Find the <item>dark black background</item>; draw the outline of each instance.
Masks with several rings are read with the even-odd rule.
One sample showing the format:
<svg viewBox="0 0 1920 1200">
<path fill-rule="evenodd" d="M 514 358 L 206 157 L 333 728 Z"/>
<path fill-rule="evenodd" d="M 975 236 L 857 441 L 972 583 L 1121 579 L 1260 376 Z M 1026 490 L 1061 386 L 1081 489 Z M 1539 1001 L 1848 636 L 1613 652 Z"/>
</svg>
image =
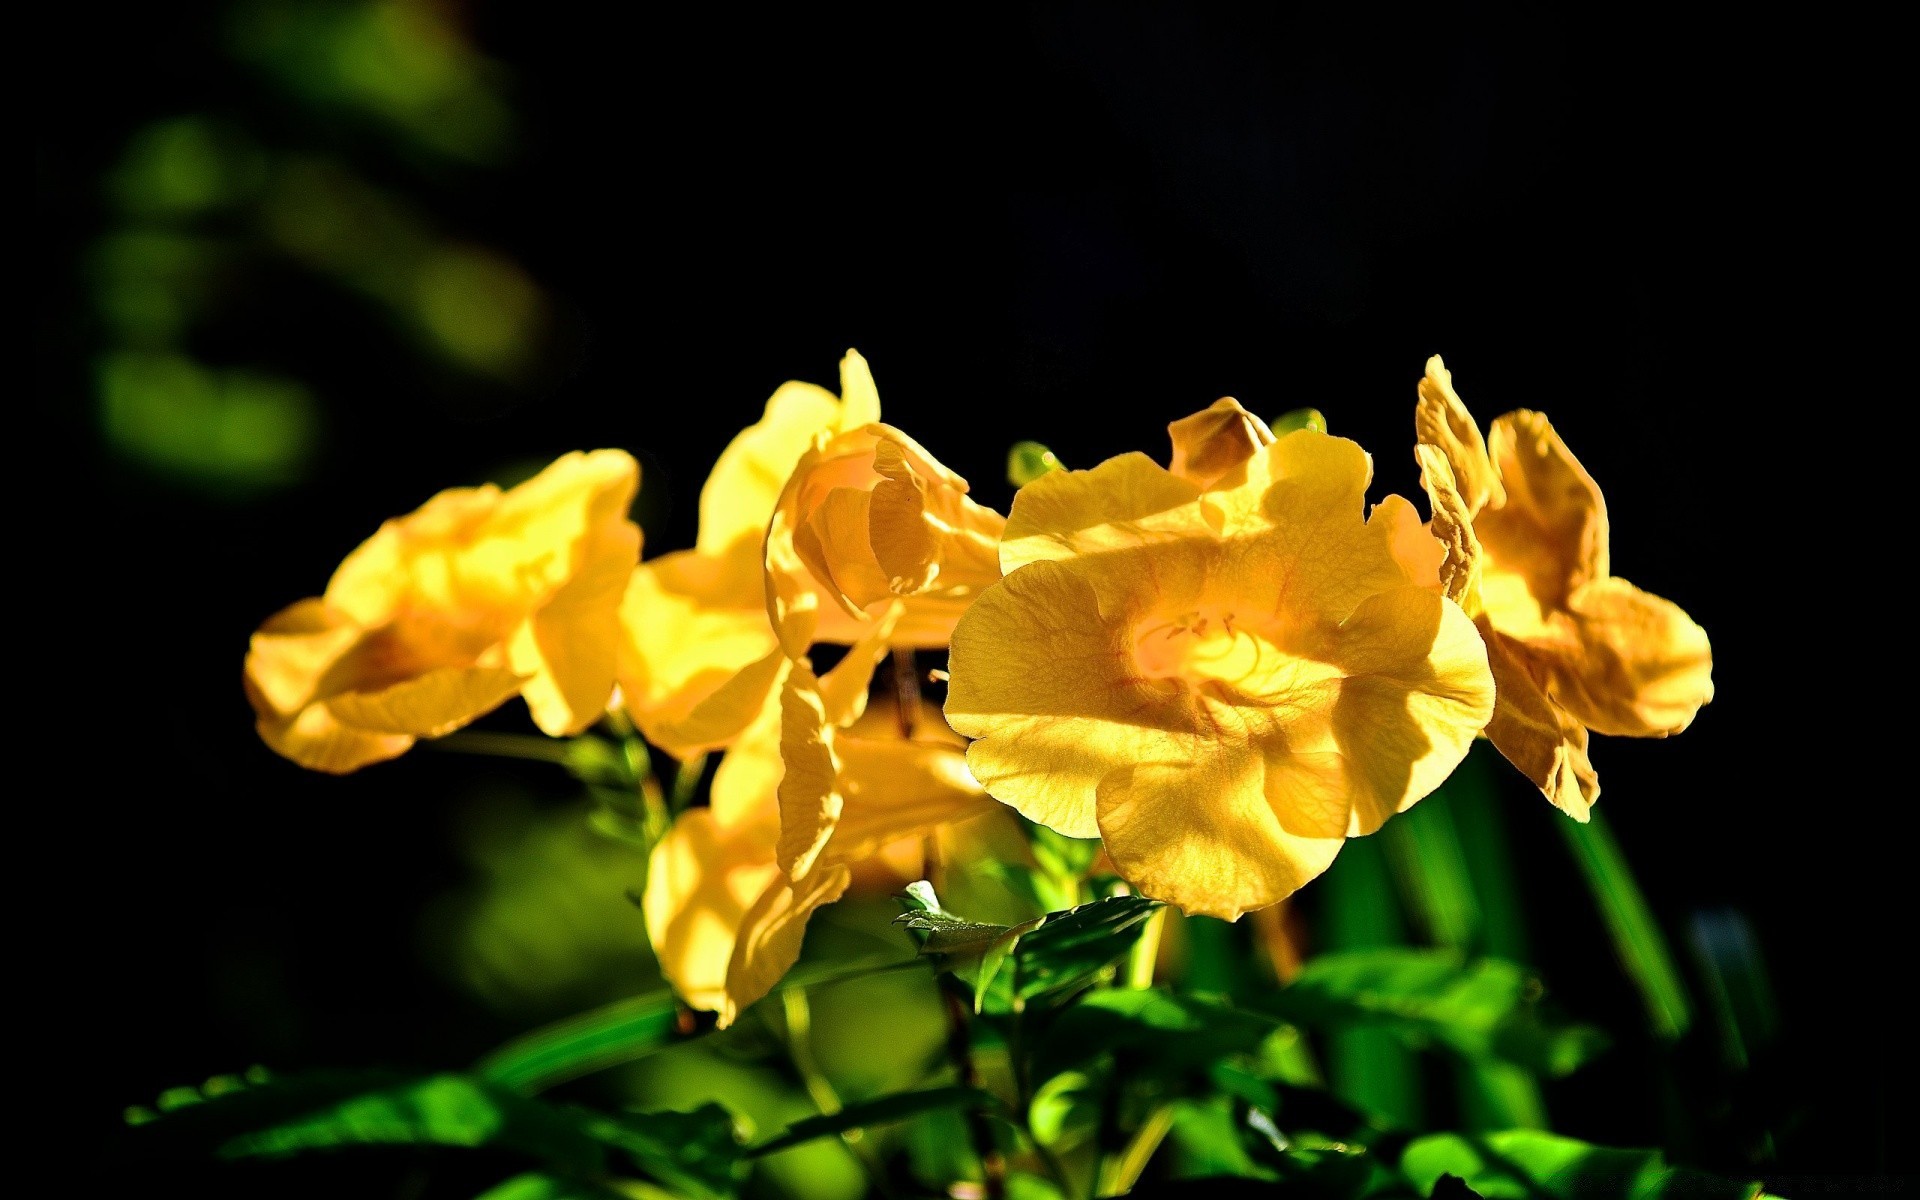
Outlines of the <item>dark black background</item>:
<svg viewBox="0 0 1920 1200">
<path fill-rule="evenodd" d="M 643 457 L 650 554 L 692 542 L 694 497 L 711 459 L 783 378 L 829 383 L 847 345 L 871 358 L 887 413 L 1003 507 L 1005 445 L 1036 437 L 1079 466 L 1134 447 L 1163 453 L 1164 423 L 1230 393 L 1265 415 L 1310 403 L 1375 453 L 1377 492 L 1413 490 L 1410 409 L 1425 356 L 1443 352 L 1476 415 L 1543 408 L 1608 492 L 1616 572 L 1685 606 L 1714 637 L 1718 698 L 1678 740 L 1595 743 L 1606 810 L 1671 929 L 1697 908 L 1735 907 L 1753 918 L 1783 1004 L 1786 1032 L 1742 1090 L 1776 1114 L 1781 1173 L 1892 1170 L 1889 956 L 1910 953 L 1883 817 L 1912 796 L 1851 679 L 1903 651 L 1868 626 L 1884 571 L 1841 548 L 1877 427 L 1858 365 L 1888 324 L 1859 312 L 1849 276 L 1884 252 L 1853 142 L 1866 117 L 1843 49 L 1868 33 L 1481 6 L 1441 11 L 908 7 L 855 13 L 595 9 L 486 3 L 467 14 L 480 45 L 511 68 L 525 151 L 508 172 L 465 172 L 375 155 L 373 171 L 429 200 L 448 227 L 504 245 L 564 303 L 563 337 L 537 387 L 488 391 L 423 368 L 391 331 L 318 283 L 276 282 L 204 347 L 280 363 L 313 382 L 328 403 L 329 441 L 308 484 L 246 505 L 178 488 L 106 455 L 91 428 L 87 360 L 96 343 L 77 252 L 105 221 L 97 179 L 144 120 L 206 109 L 321 143 L 355 137 L 278 107 L 220 53 L 215 11 L 159 6 L 70 16 L 46 31 L 53 63 L 37 102 L 38 409 L 52 440 L 22 466 L 53 472 L 22 515 L 51 545 L 26 574 L 29 709 L 15 744 L 15 802 L 41 825 L 15 845 L 39 890 L 25 923 L 50 954 L 23 985 L 54 1014 L 63 1125 L 99 1148 L 125 1102 L 243 1065 L 458 1064 L 501 1033 L 423 967 L 412 913 L 461 871 L 449 846 L 459 782 L 499 766 L 419 753 L 343 782 L 297 771 L 256 742 L 237 680 L 247 635 L 264 615 L 321 587 L 334 562 L 379 523 L 439 488 L 579 446 L 622 445 Z M 1541 967 L 1580 1016 L 1621 1026 L 1636 1010 L 1538 801 L 1515 784 L 1509 806 L 1536 899 Z M 1654 1084 L 1629 1034 L 1621 1063 L 1551 1093 L 1564 1131 L 1625 1144 L 1661 1137 Z M 1751 1172 L 1710 1138 L 1696 1161 Z"/>
</svg>

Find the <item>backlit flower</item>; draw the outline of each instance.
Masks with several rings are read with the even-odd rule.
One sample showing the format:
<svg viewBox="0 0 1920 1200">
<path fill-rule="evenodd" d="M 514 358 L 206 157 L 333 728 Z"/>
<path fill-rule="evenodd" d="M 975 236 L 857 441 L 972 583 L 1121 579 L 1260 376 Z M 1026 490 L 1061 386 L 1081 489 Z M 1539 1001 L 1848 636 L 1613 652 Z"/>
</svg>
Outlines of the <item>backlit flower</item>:
<svg viewBox="0 0 1920 1200">
<path fill-rule="evenodd" d="M 683 813 L 652 855 L 643 905 L 662 970 L 688 1005 L 718 1011 L 722 1027 L 771 990 L 797 960 L 811 914 L 841 896 L 864 875 L 875 874 L 897 887 L 897 862 L 917 858 L 922 836 L 992 808 L 966 769 L 960 741 L 947 730 L 937 710 L 925 708 L 909 738 L 890 709 L 863 713 L 868 682 L 887 633 L 883 627 L 850 652 L 840 666 L 816 679 L 806 662 L 783 662 L 781 691 L 722 760 L 711 791 L 711 806 Z"/>
<path fill-rule="evenodd" d="M 879 420 L 879 401 L 869 368 L 861 356 L 850 350 L 841 363 L 842 396 L 800 381 L 783 384 L 767 402 L 762 419 L 736 436 L 719 457 L 701 492 L 696 548 L 672 553 L 642 564 L 633 572 L 621 610 L 620 684 L 627 710 L 649 740 L 680 757 L 728 746 L 739 737 L 777 688 L 782 656 L 768 616 L 762 551 L 769 521 L 797 462 L 820 437 L 860 428 Z"/>
<path fill-rule="evenodd" d="M 814 640 L 849 643 L 862 636 L 877 615 L 901 600 L 893 644 L 921 648 L 946 646 L 955 622 L 979 591 L 1000 577 L 996 546 L 1006 519 L 967 497 L 968 485 L 902 431 L 875 422 L 815 444 L 801 458 L 781 496 L 767 534 L 768 608 L 789 655 L 798 658 Z"/>
<path fill-rule="evenodd" d="M 309 768 L 341 773 L 402 754 L 416 739 L 449 733 L 520 693 L 541 730 L 556 737 L 578 733 L 604 714 L 613 686 L 620 598 L 639 552 L 640 533 L 626 515 L 638 483 L 638 467 L 624 451 L 567 454 L 533 478 L 505 492 L 492 485 L 444 490 L 410 515 L 390 520 L 340 564 L 322 596 L 303 600 L 269 619 L 251 639 L 244 680 L 262 738 L 277 752 Z"/>
<path fill-rule="evenodd" d="M 1453 388 L 1450 375 L 1438 355 L 1429 360 L 1416 411 L 1417 455 L 1434 513 L 1432 528 L 1447 549 L 1438 584 L 1476 619 L 1486 641 L 1499 695 L 1486 735 L 1556 806 L 1583 821 L 1600 790 L 1588 756 L 1588 733 L 1658 737 L 1684 730 L 1713 693 L 1708 635 L 1682 609 L 1611 574 L 1608 520 L 1601 491 L 1542 414 L 1524 409 L 1496 418 L 1485 441 Z"/>
<path fill-rule="evenodd" d="M 1328 867 L 1346 837 L 1368 833 L 1430 792 L 1458 763 L 1492 711 L 1493 687 L 1480 637 L 1459 607 L 1416 582 L 1436 569 L 1441 553 L 1406 500 L 1390 496 L 1364 516 L 1371 461 L 1355 443 L 1307 430 L 1263 443 L 1264 426 L 1232 406 L 1172 426 L 1185 478 L 1133 453 L 1086 471 L 1053 471 L 1018 492 L 1000 550 L 1005 579 L 982 594 L 954 631 L 947 716 L 956 731 L 974 737 L 967 763 L 989 794 L 1070 837 L 1102 837 L 1117 871 L 1145 894 L 1224 919 L 1277 902 Z"/>
</svg>

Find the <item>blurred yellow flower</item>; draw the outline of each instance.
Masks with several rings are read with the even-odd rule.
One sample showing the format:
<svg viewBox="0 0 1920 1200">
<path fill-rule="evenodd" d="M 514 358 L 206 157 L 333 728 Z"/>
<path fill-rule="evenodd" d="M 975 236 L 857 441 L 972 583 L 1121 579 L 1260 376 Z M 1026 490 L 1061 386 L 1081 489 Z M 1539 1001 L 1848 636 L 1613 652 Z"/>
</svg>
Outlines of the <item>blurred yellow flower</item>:
<svg viewBox="0 0 1920 1200">
<path fill-rule="evenodd" d="M 578 733 L 604 714 L 613 687 L 620 598 L 639 552 L 640 531 L 626 516 L 638 483 L 638 467 L 624 451 L 603 450 L 565 455 L 533 478 L 505 492 L 492 485 L 444 490 L 413 513 L 387 522 L 340 564 L 322 596 L 303 600 L 269 619 L 252 638 L 243 680 L 263 739 L 277 752 L 309 768 L 342 773 L 404 753 L 417 738 L 441 736 L 485 714 L 518 692 L 525 698 L 536 725 L 553 737 Z"/>
<path fill-rule="evenodd" d="M 1452 386 L 1450 373 L 1437 355 L 1428 361 L 1416 408 L 1417 456 L 1433 509 L 1433 531 L 1447 549 L 1437 585 L 1473 615 L 1484 637 L 1499 693 L 1487 734 L 1494 745 L 1564 811 L 1583 822 L 1600 791 L 1588 754 L 1588 733 L 1660 737 L 1685 729 L 1712 695 L 1710 642 L 1704 630 L 1675 605 L 1610 574 L 1609 524 L 1601 491 L 1542 414 L 1521 409 L 1494 420 L 1485 441 Z"/>
<path fill-rule="evenodd" d="M 955 622 L 980 590 L 1000 578 L 996 547 L 1006 519 L 967 497 L 968 485 L 903 432 L 875 422 L 815 444 L 800 459 L 772 517 L 766 547 L 768 609 L 790 657 L 800 657 L 814 640 L 847 643 L 860 639 L 877 615 L 903 598 L 892 642 L 911 647 L 945 647 Z"/>
<path fill-rule="evenodd" d="M 701 491 L 696 548 L 660 556 L 634 570 L 621 609 L 620 687 L 629 714 L 649 739 L 678 758 L 725 747 L 739 737 L 776 690 L 783 657 L 767 614 L 763 547 L 769 521 L 794 467 L 817 439 L 879 421 L 879 401 L 869 368 L 861 356 L 850 350 L 841 362 L 841 397 L 801 381 L 784 383 L 768 401 L 760 421 L 739 433 L 721 454 Z"/>
<path fill-rule="evenodd" d="M 1117 871 L 1145 894 L 1227 920 L 1281 900 L 1329 866 L 1346 837 L 1368 833 L 1433 790 L 1458 763 L 1492 711 L 1493 686 L 1480 636 L 1457 605 L 1416 583 L 1436 570 L 1442 553 L 1407 501 L 1390 496 L 1364 517 L 1371 462 L 1355 443 L 1306 429 L 1276 440 L 1229 401 L 1171 427 L 1182 475 L 1130 453 L 1087 471 L 1052 471 L 1018 492 L 1000 550 L 1005 579 L 981 595 L 954 631 L 947 716 L 956 731 L 974 737 L 967 764 L 991 795 L 1067 836 L 1102 837 Z"/>
<path fill-rule="evenodd" d="M 888 632 L 883 626 L 865 639 L 836 668 L 817 680 L 806 661 L 783 663 L 781 689 L 719 765 L 709 807 L 685 812 L 653 852 L 644 899 L 644 912 L 662 970 L 688 1005 L 717 1011 L 722 1028 L 774 987 L 797 960 L 812 912 L 840 898 L 857 878 L 872 874 L 897 887 L 901 860 L 917 859 L 923 835 L 992 809 L 966 768 L 961 745 L 935 709 L 925 705 L 908 737 L 894 711 L 863 712 L 867 686 Z"/>
</svg>

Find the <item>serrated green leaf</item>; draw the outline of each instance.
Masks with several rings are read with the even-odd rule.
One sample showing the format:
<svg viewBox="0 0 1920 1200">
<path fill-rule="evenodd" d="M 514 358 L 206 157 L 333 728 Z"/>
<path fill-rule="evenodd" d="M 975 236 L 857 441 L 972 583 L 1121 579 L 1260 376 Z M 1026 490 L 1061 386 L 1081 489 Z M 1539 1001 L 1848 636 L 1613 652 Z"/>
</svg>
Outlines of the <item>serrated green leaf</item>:
<svg viewBox="0 0 1920 1200">
<path fill-rule="evenodd" d="M 977 969 L 973 989 L 974 1011 L 978 1013 L 983 1011 L 1001 968 L 1016 949 L 1022 936 L 1042 923 L 1037 920 L 1011 928 L 990 944 L 983 954 Z"/>
<path fill-rule="evenodd" d="M 986 1109 L 999 1107 L 999 1102 L 989 1093 L 972 1087 L 947 1086 L 892 1094 L 849 1105 L 832 1114 L 825 1114 L 796 1122 L 780 1134 L 751 1148 L 746 1155 L 751 1158 L 764 1157 L 819 1138 L 836 1135 L 851 1130 L 898 1122 L 926 1112 L 950 1109 Z"/>
<path fill-rule="evenodd" d="M 1474 1136 L 1439 1134 L 1419 1138 L 1408 1145 L 1400 1161 L 1401 1170 L 1423 1195 L 1433 1196 L 1442 1177 L 1454 1175 L 1474 1192 L 1490 1200 L 1546 1200 L 1552 1198 L 1591 1200 L 1645 1200 L 1682 1196 L 1704 1200 L 1752 1200 L 1762 1193 L 1758 1183 L 1743 1183 L 1668 1165 L 1658 1150 L 1606 1148 L 1539 1131 L 1521 1130 Z"/>
<path fill-rule="evenodd" d="M 1410 1046 L 1444 1048 L 1471 1060 L 1495 1059 L 1513 1062 L 1553 1077 L 1570 1073 L 1605 1046 L 1605 1036 L 1590 1027 L 1550 1021 L 1539 1009 L 1539 984 L 1517 965 L 1493 959 L 1466 961 L 1447 951 L 1388 948 L 1320 956 L 1309 961 L 1290 986 L 1258 1006 L 1298 1025 L 1319 1029 L 1365 1026 L 1385 1029 Z"/>
<path fill-rule="evenodd" d="M 1137 896 L 1110 897 L 1047 916 L 1021 937 L 1013 955 L 1016 971 L 1014 994 L 1020 1001 L 1081 985 L 1090 977 L 1126 956 L 1139 936 L 1142 923 L 1160 907 L 1160 902 Z"/>
</svg>

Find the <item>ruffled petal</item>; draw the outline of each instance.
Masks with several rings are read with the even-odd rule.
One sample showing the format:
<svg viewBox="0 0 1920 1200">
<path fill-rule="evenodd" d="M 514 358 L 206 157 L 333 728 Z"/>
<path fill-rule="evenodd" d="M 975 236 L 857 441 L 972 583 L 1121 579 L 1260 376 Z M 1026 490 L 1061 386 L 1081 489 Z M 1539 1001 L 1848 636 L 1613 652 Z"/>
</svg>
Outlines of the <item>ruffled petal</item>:
<svg viewBox="0 0 1920 1200">
<path fill-rule="evenodd" d="M 508 648 L 513 669 L 529 677 L 522 692 L 536 725 L 552 737 L 570 736 L 584 731 L 605 713 L 614 684 L 621 639 L 620 609 L 638 558 L 641 540 L 638 528 L 623 520 L 594 534 L 574 577 L 516 632 Z"/>
<path fill-rule="evenodd" d="M 781 654 L 763 603 L 757 545 L 730 559 L 711 560 L 690 552 L 673 553 L 640 565 L 632 574 L 620 609 L 621 643 L 616 670 L 627 710 L 647 738 L 678 758 L 726 746 L 743 732 L 761 710 L 775 686 Z"/>
<path fill-rule="evenodd" d="M 740 543 L 749 544 L 756 553 L 779 496 L 800 457 L 818 435 L 834 432 L 842 418 L 842 405 L 829 391 L 812 384 L 789 382 L 781 386 L 768 401 L 762 419 L 737 435 L 721 454 L 702 489 L 697 552 L 708 557 L 721 557 Z"/>
<path fill-rule="evenodd" d="M 1344 675 L 1332 713 L 1332 734 L 1352 772 L 1351 835 L 1368 834 L 1430 793 L 1454 771 L 1492 715 L 1495 705 L 1495 685 L 1482 636 L 1457 605 L 1430 591 L 1409 587 L 1375 594 L 1341 624 L 1329 657 Z"/>
<path fill-rule="evenodd" d="M 969 769 L 993 796 L 1033 820 L 1074 838 L 1098 836 L 1094 794 L 1100 779 L 1115 761 L 1125 761 L 1149 733 L 1135 722 L 1137 682 L 1125 663 L 1128 653 L 1122 634 L 1102 617 L 1094 588 L 1066 564 L 1042 560 L 1022 568 L 982 595 L 955 631 L 950 660 L 951 682 L 944 712 L 955 732 L 977 739 L 967 752 Z"/>
<path fill-rule="evenodd" d="M 1462 494 L 1448 458 L 1439 447 L 1423 444 L 1415 448 L 1416 459 L 1420 466 L 1422 486 L 1428 496 L 1432 512 L 1430 536 L 1442 549 L 1443 558 L 1437 570 L 1437 580 L 1444 595 L 1462 606 L 1469 616 L 1477 616 L 1480 605 L 1479 584 L 1482 549 L 1473 528 L 1470 507 Z"/>
<path fill-rule="evenodd" d="M 717 1025 L 724 1029 L 735 1021 L 741 1011 L 769 993 L 799 958 L 808 921 L 817 909 L 842 897 L 850 881 L 850 872 L 843 866 L 826 866 L 796 881 L 781 875 L 770 881 L 743 917 L 728 965 Z"/>
<path fill-rule="evenodd" d="M 1493 568 L 1522 575 L 1536 599 L 1546 607 L 1561 607 L 1573 589 L 1609 575 L 1609 535 L 1605 505 L 1600 490 L 1542 414 L 1521 409 L 1494 420 L 1489 437 L 1489 449 L 1506 493 L 1506 502 L 1480 512 L 1474 528 Z"/>
<path fill-rule="evenodd" d="M 1344 844 L 1341 836 L 1300 836 L 1285 828 L 1265 790 L 1265 771 L 1259 755 L 1221 750 L 1195 758 L 1161 761 L 1148 754 L 1107 774 L 1099 784 L 1098 829 L 1117 868 L 1142 894 L 1174 904 L 1186 912 L 1234 921 L 1244 912 L 1279 902 L 1326 869 Z"/>
<path fill-rule="evenodd" d="M 1495 748 L 1541 790 L 1551 803 L 1575 819 L 1584 822 L 1600 792 L 1596 774 L 1588 757 L 1588 732 L 1585 726 L 1549 695 L 1536 676 L 1525 647 L 1481 623 L 1497 691 L 1495 709 L 1484 732 Z"/>
<path fill-rule="evenodd" d="M 1245 410 L 1235 399 L 1228 397 L 1217 401 L 1207 409 L 1171 423 L 1167 428 L 1173 446 L 1170 470 L 1172 474 L 1202 489 L 1208 488 L 1229 471 L 1245 462 L 1261 449 L 1274 441 L 1274 436 L 1264 421 Z"/>
<path fill-rule="evenodd" d="M 309 705 L 291 716 L 277 714 L 256 699 L 256 728 L 263 741 L 275 752 L 305 768 L 341 775 L 371 764 L 397 757 L 412 747 L 416 739 L 409 735 L 383 734 L 350 728 L 340 723 L 323 704 Z M 257 695 L 250 682 L 247 689 L 251 700 Z"/>
<path fill-rule="evenodd" d="M 682 814 L 652 851 L 642 905 L 648 932 L 663 973 L 686 1004 L 706 1010 L 722 1010 L 726 1003 L 729 966 L 746 913 L 780 873 L 769 842 L 729 832 L 715 821 L 710 810 L 694 809 Z"/>
<path fill-rule="evenodd" d="M 1713 695 L 1711 646 L 1706 632 L 1676 605 L 1614 576 L 1584 584 L 1569 597 L 1566 612 L 1575 632 L 1575 652 L 1540 656 L 1547 687 L 1556 700 L 1595 733 L 1626 736 L 1664 736 L 1684 730 Z"/>
<path fill-rule="evenodd" d="M 1016 494 L 999 548 L 1000 569 L 1007 574 L 1028 563 L 1130 547 L 1167 533 L 1158 520 L 1198 499 L 1199 488 L 1173 475 L 1144 454 L 1132 453 L 1112 458 L 1087 471 L 1052 471 L 1021 488 Z M 1193 513 L 1181 524 L 1191 527 L 1198 517 Z"/>
<path fill-rule="evenodd" d="M 334 695 L 323 703 L 341 724 L 366 732 L 436 737 L 449 733 L 492 711 L 520 690 L 523 678 L 508 667 L 447 668 L 422 674 L 376 691 L 349 691 Z"/>
<path fill-rule="evenodd" d="M 1489 504 L 1498 505 L 1505 502 L 1502 484 L 1477 425 L 1454 390 L 1451 375 L 1438 354 L 1427 361 L 1425 377 L 1419 383 L 1415 425 L 1418 444 L 1435 447 L 1445 458 L 1456 482 L 1469 521 Z"/>
</svg>

